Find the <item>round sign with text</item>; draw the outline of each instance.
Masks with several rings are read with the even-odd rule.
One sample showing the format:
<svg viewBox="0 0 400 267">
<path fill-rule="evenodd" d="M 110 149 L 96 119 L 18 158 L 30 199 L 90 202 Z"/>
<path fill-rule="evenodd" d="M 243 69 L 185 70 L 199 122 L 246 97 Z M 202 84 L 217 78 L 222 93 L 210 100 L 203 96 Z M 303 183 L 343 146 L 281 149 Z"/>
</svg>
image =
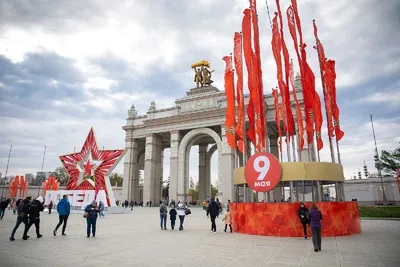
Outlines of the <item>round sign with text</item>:
<svg viewBox="0 0 400 267">
<path fill-rule="evenodd" d="M 251 157 L 248 161 L 245 167 L 245 177 L 246 181 L 250 188 L 251 188 L 257 192 L 267 192 L 275 188 L 280 180 L 281 176 L 281 167 L 279 162 L 277 158 L 273 155 L 269 153 L 265 152 L 258 152 Z"/>
</svg>

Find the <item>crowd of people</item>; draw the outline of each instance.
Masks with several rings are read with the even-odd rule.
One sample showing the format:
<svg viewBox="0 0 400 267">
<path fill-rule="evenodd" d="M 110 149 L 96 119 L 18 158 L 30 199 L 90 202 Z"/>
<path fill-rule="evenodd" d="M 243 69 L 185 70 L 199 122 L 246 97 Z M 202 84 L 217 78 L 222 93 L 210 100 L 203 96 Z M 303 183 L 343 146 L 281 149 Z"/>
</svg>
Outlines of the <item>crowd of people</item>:
<svg viewBox="0 0 400 267">
<path fill-rule="evenodd" d="M 28 232 L 33 224 L 35 227 L 37 238 L 41 238 L 40 227 L 40 215 L 44 210 L 44 198 L 40 196 L 35 199 L 28 197 L 24 199 L 9 199 L 3 198 L 0 202 L 0 219 L 3 219 L 6 209 L 12 210 L 17 216 L 15 225 L 11 233 L 10 242 L 15 240 L 15 233 L 21 224 L 24 224 L 23 240 L 29 239 Z M 308 224 L 312 234 L 312 241 L 315 253 L 321 251 L 321 226 L 322 214 L 315 203 L 313 202 L 309 210 L 302 201 L 297 213 L 302 226 L 305 240 L 308 238 L 307 229 Z M 168 204 L 166 200 L 161 200 L 159 209 L 161 230 L 167 230 L 167 219 L 169 214 L 171 231 L 175 229 L 175 222 L 179 217 L 179 231 L 183 231 L 185 216 L 190 215 L 191 211 L 188 207 L 187 203 L 178 201 L 177 205 L 174 199 Z M 86 220 L 87 226 L 87 237 L 89 238 L 91 233 L 94 238 L 96 234 L 96 223 L 98 218 L 104 217 L 104 203 L 93 201 L 91 204 L 87 205 L 83 216 Z M 223 206 L 219 199 L 212 198 L 208 201 L 204 200 L 201 204 L 206 214 L 207 218 L 210 218 L 211 224 L 211 232 L 216 234 L 216 220 L 223 212 Z M 56 209 L 59 216 L 59 221 L 52 233 L 56 237 L 58 229 L 62 226 L 61 236 L 66 236 L 66 230 L 68 218 L 70 214 L 70 204 L 68 200 L 68 196 L 64 195 L 57 205 Z M 227 210 L 223 219 L 225 226 L 225 233 L 228 227 L 232 234 L 232 216 L 229 209 L 230 200 L 228 200 Z M 124 201 L 122 204 L 124 208 L 143 205 L 143 202 L 130 201 L 132 202 Z M 50 214 L 52 207 L 52 201 L 48 207 Z M 153 205 L 150 200 L 146 205 L 150 207 Z"/>
</svg>

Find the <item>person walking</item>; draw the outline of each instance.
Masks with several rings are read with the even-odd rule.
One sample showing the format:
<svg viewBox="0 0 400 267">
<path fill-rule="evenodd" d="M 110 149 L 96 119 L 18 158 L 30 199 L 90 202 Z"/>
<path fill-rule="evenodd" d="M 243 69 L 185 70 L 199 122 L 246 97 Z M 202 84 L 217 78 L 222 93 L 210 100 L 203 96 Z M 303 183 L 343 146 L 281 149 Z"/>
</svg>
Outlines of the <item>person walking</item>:
<svg viewBox="0 0 400 267">
<path fill-rule="evenodd" d="M 179 201 L 178 203 L 177 210 L 177 215 L 179 216 L 180 224 L 179 230 L 182 231 L 183 229 L 183 225 L 186 214 L 186 211 L 187 207 L 184 203 Z"/>
<path fill-rule="evenodd" d="M 16 230 L 18 229 L 21 223 L 25 223 L 25 227 L 28 223 L 28 214 L 31 197 L 27 197 L 24 201 L 19 201 L 19 204 L 17 208 L 17 219 L 16 224 L 12 231 L 11 235 L 9 239 L 11 241 L 15 241 L 15 238 L 14 238 Z M 29 236 L 26 237 L 29 238 Z M 26 208 L 25 206 L 26 204 Z"/>
<path fill-rule="evenodd" d="M 50 215 L 53 207 L 53 201 L 50 201 L 49 205 L 48 206 L 49 213 Z"/>
<path fill-rule="evenodd" d="M 5 198 L 3 198 L 0 203 L 0 219 L 3 219 L 5 212 L 6 209 L 9 203 L 9 200 Z"/>
<path fill-rule="evenodd" d="M 207 217 L 210 216 L 211 222 L 211 232 L 216 233 L 216 225 L 215 221 L 217 216 L 218 216 L 219 212 L 219 207 L 217 203 L 214 199 L 211 199 L 211 201 L 207 209 Z"/>
<path fill-rule="evenodd" d="M 309 220 L 308 217 L 309 213 L 309 209 L 306 207 L 305 206 L 303 202 L 300 203 L 300 207 L 298 210 L 298 216 L 302 225 L 303 229 L 303 231 L 305 239 L 307 239 L 307 224 L 309 224 Z"/>
<path fill-rule="evenodd" d="M 105 217 L 104 212 L 105 205 L 104 204 L 102 201 L 99 201 L 99 220 L 102 216 L 103 218 Z"/>
<path fill-rule="evenodd" d="M 166 225 L 167 216 L 168 212 L 166 203 L 167 202 L 163 201 L 160 206 L 159 213 L 160 211 L 160 224 L 161 230 L 167 230 Z"/>
<path fill-rule="evenodd" d="M 40 233 L 40 214 L 44 209 L 43 203 L 44 201 L 42 196 L 40 196 L 30 204 L 28 214 L 29 212 L 29 220 L 28 224 L 26 224 L 23 236 L 23 240 L 27 240 L 28 239 L 27 234 L 30 228 L 33 224 L 35 225 L 37 238 L 41 238 L 42 236 Z"/>
<path fill-rule="evenodd" d="M 96 233 L 96 226 L 99 209 L 96 201 L 95 200 L 85 208 L 85 213 L 87 224 L 87 238 L 91 237 L 90 236 L 90 232 L 92 231 L 92 236 L 95 237 Z"/>
<path fill-rule="evenodd" d="M 56 236 L 56 233 L 60 226 L 63 224 L 62 231 L 62 235 L 65 236 L 66 236 L 65 232 L 67 224 L 68 219 L 70 214 L 70 204 L 68 200 L 68 196 L 67 195 L 63 195 L 63 197 L 59 202 L 56 209 L 59 216 L 59 222 L 56 227 L 53 231 L 53 235 Z"/>
<path fill-rule="evenodd" d="M 225 219 L 221 220 L 225 222 L 225 227 L 224 232 L 228 231 L 227 230 L 227 226 L 229 225 L 230 231 L 232 234 L 232 227 L 231 222 L 232 222 L 231 218 L 231 214 L 229 208 L 228 208 L 224 218 Z"/>
<path fill-rule="evenodd" d="M 312 203 L 311 207 L 311 211 L 309 212 L 309 216 L 310 224 L 312 235 L 312 240 L 315 252 L 321 251 L 321 242 L 322 244 L 321 235 L 321 226 L 322 214 L 320 210 L 318 210 L 318 208 L 315 203 Z"/>
<path fill-rule="evenodd" d="M 171 225 L 171 229 L 174 230 L 175 224 L 177 213 L 176 209 L 175 211 L 175 207 L 173 204 L 170 208 L 169 214 L 170 216 Z"/>
</svg>

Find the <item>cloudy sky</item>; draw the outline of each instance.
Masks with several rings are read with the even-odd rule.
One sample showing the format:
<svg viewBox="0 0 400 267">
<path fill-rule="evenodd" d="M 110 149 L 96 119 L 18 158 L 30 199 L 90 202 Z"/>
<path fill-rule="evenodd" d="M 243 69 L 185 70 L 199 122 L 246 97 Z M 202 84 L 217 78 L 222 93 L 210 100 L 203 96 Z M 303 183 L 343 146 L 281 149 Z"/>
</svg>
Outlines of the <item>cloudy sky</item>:
<svg viewBox="0 0 400 267">
<path fill-rule="evenodd" d="M 80 149 L 91 126 L 95 129 L 99 145 L 110 149 L 124 147 L 124 132 L 121 128 L 126 122 L 127 110 L 133 103 L 143 115 L 152 100 L 156 100 L 157 108 L 172 107 L 175 99 L 183 97 L 186 91 L 194 86 L 190 65 L 198 60 L 208 59 L 215 70 L 215 85 L 223 90 L 223 57 L 233 51 L 233 31 L 240 31 L 243 9 L 248 7 L 248 0 L 159 0 L 155 1 L 61 0 L 0 0 L 0 172 L 5 173 L 9 147 L 13 146 L 8 175 L 20 175 L 40 171 L 44 146 L 47 146 L 44 170 L 52 170 L 61 165 L 57 156 L 73 152 L 74 147 Z M 373 113 L 379 150 L 394 149 L 400 140 L 400 30 L 400 3 L 396 0 L 362 0 L 346 1 L 298 0 L 304 38 L 308 46 L 308 59 L 317 77 L 317 89 L 321 91 L 316 53 L 312 47 L 315 42 L 312 31 L 312 19 L 316 19 L 321 40 L 324 45 L 327 57 L 337 61 L 337 74 L 338 100 L 341 110 L 341 124 L 345 134 L 340 147 L 346 177 L 350 178 L 365 162 L 373 172 L 373 140 L 369 114 Z M 271 50 L 271 33 L 265 1 L 258 0 L 258 5 L 265 93 L 276 86 L 276 69 Z M 193 147 L 191 153 L 191 177 L 197 178 L 197 148 Z M 323 161 L 330 161 L 327 138 L 325 133 L 325 147 L 320 155 Z M 164 171 L 167 178 L 169 170 L 168 149 L 165 153 Z M 285 27 L 287 44 L 294 58 L 293 45 Z M 275 1 L 268 0 L 271 16 L 276 9 Z M 283 11 L 288 7 L 290 0 L 280 0 Z M 215 182 L 217 170 L 215 155 L 212 171 Z M 116 170 L 122 172 L 122 162 Z"/>
</svg>

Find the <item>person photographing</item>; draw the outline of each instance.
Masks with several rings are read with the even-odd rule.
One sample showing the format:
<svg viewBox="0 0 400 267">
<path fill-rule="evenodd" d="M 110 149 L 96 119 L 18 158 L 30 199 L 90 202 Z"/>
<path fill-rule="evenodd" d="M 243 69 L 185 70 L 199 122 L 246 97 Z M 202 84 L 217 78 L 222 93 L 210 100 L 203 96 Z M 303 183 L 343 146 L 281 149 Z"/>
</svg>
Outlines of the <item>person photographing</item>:
<svg viewBox="0 0 400 267">
<path fill-rule="evenodd" d="M 90 232 L 92 232 L 92 236 L 95 237 L 96 233 L 96 225 L 98 216 L 99 208 L 96 201 L 95 200 L 85 208 L 85 211 L 84 218 L 86 218 L 87 224 L 87 238 L 91 237 L 90 236 Z"/>
</svg>

